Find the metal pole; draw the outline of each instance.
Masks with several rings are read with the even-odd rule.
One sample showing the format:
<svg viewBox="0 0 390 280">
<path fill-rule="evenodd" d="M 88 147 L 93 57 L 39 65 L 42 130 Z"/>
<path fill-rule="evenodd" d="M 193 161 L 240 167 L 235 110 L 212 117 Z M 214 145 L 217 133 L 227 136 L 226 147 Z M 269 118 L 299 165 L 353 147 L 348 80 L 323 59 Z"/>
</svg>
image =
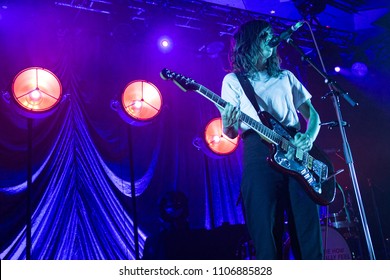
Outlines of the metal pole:
<svg viewBox="0 0 390 280">
<path fill-rule="evenodd" d="M 334 91 L 331 96 L 336 113 L 339 125 L 340 132 L 342 137 L 344 155 L 346 163 L 347 163 L 354 190 L 355 195 L 360 216 L 365 237 L 368 250 L 369 258 L 374 261 L 375 255 L 367 221 L 361 196 L 358 182 L 355 169 L 351 151 L 347 138 L 344 126 L 339 124 L 343 124 L 339 101 L 339 97 L 334 94 Z"/>
<path fill-rule="evenodd" d="M 32 212 L 31 208 L 32 200 L 31 196 L 32 196 L 32 118 L 27 118 L 27 138 L 28 143 L 27 148 L 27 185 L 26 194 L 27 198 L 26 209 L 26 260 L 31 260 L 32 240 Z"/>
<path fill-rule="evenodd" d="M 139 252 L 139 242 L 138 225 L 137 204 L 136 192 L 135 187 L 134 163 L 133 152 L 132 135 L 131 126 L 128 126 L 128 139 L 129 155 L 130 173 L 131 195 L 132 204 L 133 210 L 133 221 L 134 237 L 134 241 L 135 259 L 138 260 L 140 259 Z"/>
</svg>

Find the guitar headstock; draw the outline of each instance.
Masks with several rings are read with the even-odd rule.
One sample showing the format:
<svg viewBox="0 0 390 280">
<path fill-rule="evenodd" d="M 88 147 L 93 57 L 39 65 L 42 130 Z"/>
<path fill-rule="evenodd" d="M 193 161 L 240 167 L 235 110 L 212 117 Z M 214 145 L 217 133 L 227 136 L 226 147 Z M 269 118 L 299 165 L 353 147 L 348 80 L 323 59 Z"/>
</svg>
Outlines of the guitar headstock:
<svg viewBox="0 0 390 280">
<path fill-rule="evenodd" d="M 199 89 L 199 84 L 197 84 L 194 80 L 164 68 L 160 73 L 161 78 L 165 80 L 173 80 L 176 85 L 177 85 L 184 91 L 190 90 L 195 91 Z"/>
</svg>

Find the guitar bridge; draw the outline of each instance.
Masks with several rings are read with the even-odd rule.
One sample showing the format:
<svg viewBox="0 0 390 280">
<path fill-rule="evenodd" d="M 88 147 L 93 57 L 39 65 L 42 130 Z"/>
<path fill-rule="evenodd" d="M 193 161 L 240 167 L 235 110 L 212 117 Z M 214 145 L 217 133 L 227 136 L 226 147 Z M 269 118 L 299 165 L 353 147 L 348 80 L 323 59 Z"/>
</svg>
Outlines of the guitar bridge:
<svg viewBox="0 0 390 280">
<path fill-rule="evenodd" d="M 320 161 L 314 159 L 312 169 L 313 171 L 318 177 L 315 184 L 311 184 L 313 188 L 313 189 L 316 193 L 321 194 L 322 192 L 322 183 L 323 183 L 327 180 L 328 176 L 328 166 Z"/>
<path fill-rule="evenodd" d="M 321 162 L 317 160 L 314 160 L 313 163 L 313 167 L 312 169 L 314 173 L 318 176 L 318 182 L 322 183 L 328 176 L 328 166 Z"/>
</svg>

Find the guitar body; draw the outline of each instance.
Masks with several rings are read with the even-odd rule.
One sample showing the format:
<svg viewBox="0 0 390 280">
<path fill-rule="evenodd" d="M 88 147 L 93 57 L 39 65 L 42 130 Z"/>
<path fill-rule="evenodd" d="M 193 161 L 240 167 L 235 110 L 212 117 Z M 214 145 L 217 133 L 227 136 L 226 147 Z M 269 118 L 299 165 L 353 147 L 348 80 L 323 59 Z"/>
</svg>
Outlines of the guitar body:
<svg viewBox="0 0 390 280">
<path fill-rule="evenodd" d="M 277 170 L 285 174 L 287 174 L 297 179 L 311 198 L 318 204 L 323 205 L 327 205 L 333 201 L 336 193 L 336 181 L 334 177 L 327 180 L 327 174 L 326 178 L 321 178 L 321 172 L 316 172 L 316 168 L 310 169 L 304 164 L 295 160 L 289 160 L 286 156 L 286 152 L 280 145 L 276 145 L 271 143 L 265 142 L 270 147 L 270 155 L 267 159 L 271 165 Z M 260 118 L 263 124 L 264 124 L 273 131 L 289 141 L 293 139 L 294 133 L 287 129 L 274 118 L 273 116 L 266 112 L 260 112 Z M 315 159 L 314 167 L 317 161 L 327 166 L 329 174 L 334 174 L 334 169 L 332 164 L 325 154 L 314 144 L 313 147 L 309 153 Z M 326 181 L 320 184 L 320 192 L 318 189 L 318 183 L 326 179 Z"/>
</svg>

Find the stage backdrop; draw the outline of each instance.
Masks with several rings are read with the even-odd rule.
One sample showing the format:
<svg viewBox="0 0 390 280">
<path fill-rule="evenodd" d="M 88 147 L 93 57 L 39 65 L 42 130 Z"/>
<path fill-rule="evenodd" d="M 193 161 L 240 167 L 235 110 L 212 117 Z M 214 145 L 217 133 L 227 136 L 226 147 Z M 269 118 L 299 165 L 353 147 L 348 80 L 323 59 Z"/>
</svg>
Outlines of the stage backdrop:
<svg viewBox="0 0 390 280">
<path fill-rule="evenodd" d="M 31 197 L 32 201 L 32 259 L 135 259 L 135 253 L 133 217 L 138 216 L 140 253 L 141 257 L 146 237 L 159 230 L 158 198 L 168 191 L 177 190 L 185 193 L 189 201 L 189 221 L 192 229 L 217 229 L 224 224 L 244 224 L 243 213 L 239 200 L 239 187 L 241 176 L 241 146 L 232 154 L 221 159 L 209 157 L 194 145 L 194 139 L 202 136 L 206 124 L 219 114 L 216 107 L 196 93 L 182 91 L 170 81 L 163 81 L 158 73 L 165 67 L 189 76 L 218 94 L 227 64 L 227 39 L 222 37 L 223 50 L 217 54 L 201 51 L 216 31 L 211 29 L 202 32 L 179 28 L 165 27 L 160 21 L 123 23 L 115 17 L 50 5 L 34 6 L 20 5 L 11 7 L 0 17 L 0 90 L 9 92 L 14 76 L 24 68 L 35 66 L 47 68 L 57 75 L 62 84 L 64 97 L 56 111 L 48 117 L 32 121 L 32 146 L 33 180 Z M 3 97 L 0 101 L 0 258 L 5 259 L 26 259 L 27 188 L 28 136 L 26 117 L 19 115 Z M 356 111 L 344 103 L 345 113 L 351 123 L 349 133 L 363 189 L 369 177 L 377 185 L 380 193 L 388 194 L 388 177 L 389 163 L 388 159 L 389 121 L 389 99 L 383 86 L 377 84 L 386 79 L 377 73 L 373 90 L 366 80 L 342 80 L 363 105 Z M 152 123 L 144 126 L 130 126 L 111 107 L 112 100 L 118 100 L 127 83 L 135 80 L 146 80 L 156 85 L 161 92 L 163 100 L 162 111 Z M 320 77 L 298 59 L 290 61 L 289 67 L 306 85 L 313 94 L 313 100 L 324 121 L 334 120 L 335 116 L 330 101 L 320 100 L 328 89 Z M 323 127 L 318 144 L 326 149 L 338 167 L 346 168 L 345 163 L 340 157 L 340 139 L 337 129 L 329 130 Z M 169 52 L 160 51 L 157 39 L 168 31 L 174 46 Z M 137 208 L 133 210 L 130 188 L 130 169 L 133 168 L 137 199 Z M 379 201 L 381 225 L 388 234 L 388 221 L 383 223 L 386 206 Z M 351 188 L 347 169 L 340 178 L 344 187 Z M 378 227 L 375 213 L 369 212 L 373 226 Z M 374 232 L 376 245 L 381 246 L 380 234 Z M 286 49 L 283 54 L 294 56 L 294 50 Z M 134 159 L 134 165 L 130 166 L 130 158 Z M 368 204 L 370 192 L 366 190 Z"/>
</svg>

